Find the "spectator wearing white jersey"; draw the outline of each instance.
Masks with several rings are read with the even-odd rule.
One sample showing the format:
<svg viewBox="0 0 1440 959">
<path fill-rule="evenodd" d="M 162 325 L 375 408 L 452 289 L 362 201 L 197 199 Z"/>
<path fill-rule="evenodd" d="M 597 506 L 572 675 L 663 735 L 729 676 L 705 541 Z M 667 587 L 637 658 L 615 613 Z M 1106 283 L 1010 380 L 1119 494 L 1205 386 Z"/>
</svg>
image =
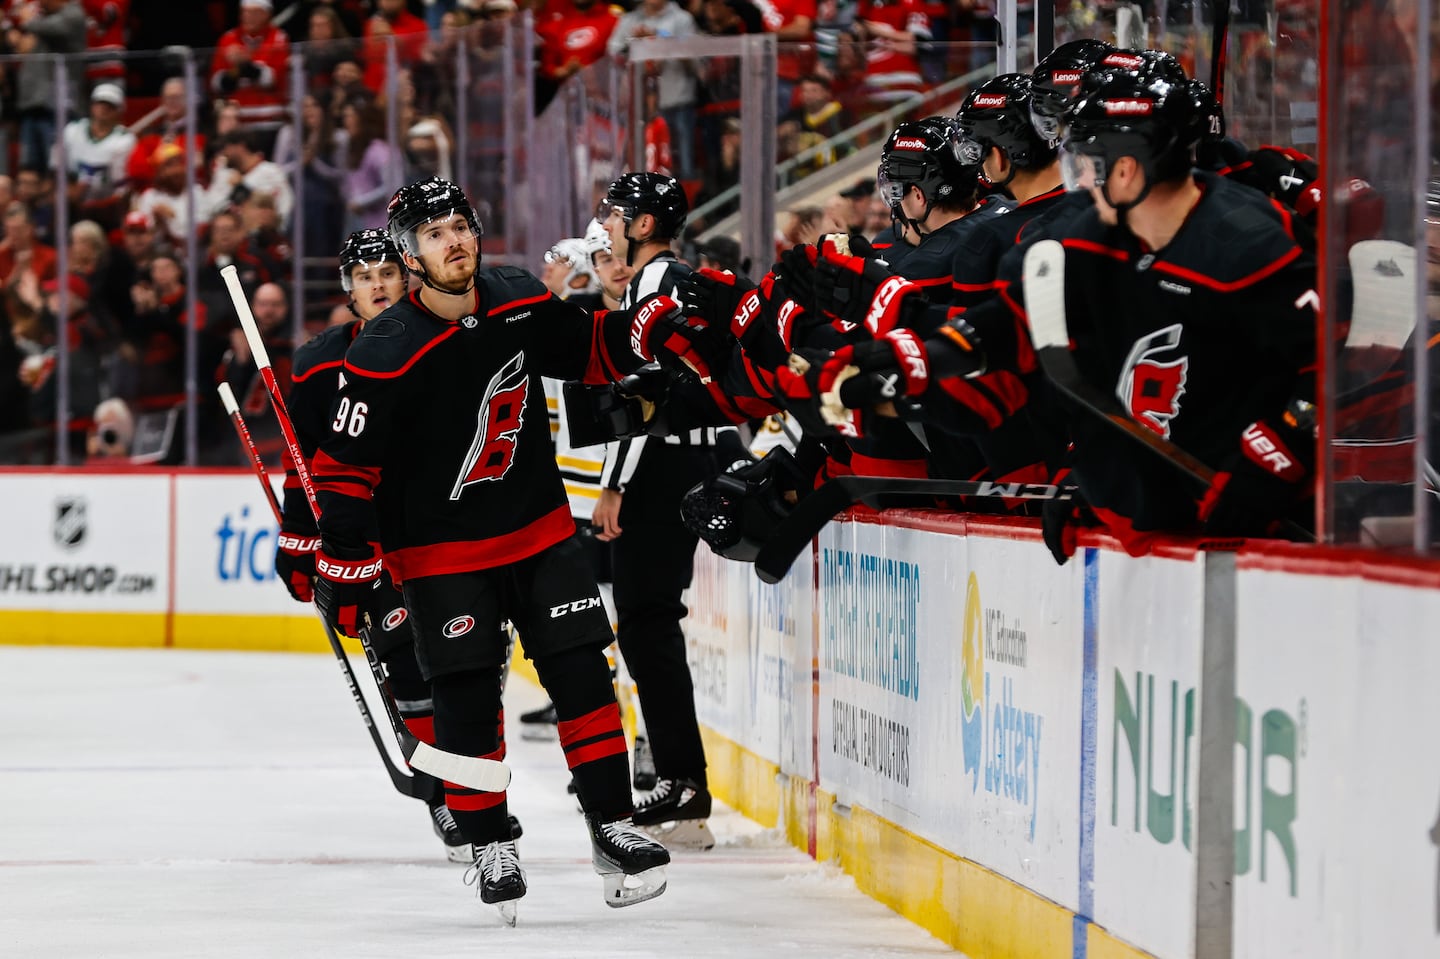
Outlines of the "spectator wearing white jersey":
<svg viewBox="0 0 1440 959">
<path fill-rule="evenodd" d="M 124 213 L 127 190 L 127 162 L 137 140 L 120 122 L 125 104 L 124 93 L 117 84 L 101 83 L 90 93 L 89 116 L 71 122 L 64 128 L 65 171 L 70 187 L 71 201 L 78 205 L 78 216 L 95 220 L 112 229 L 119 225 Z M 57 167 L 58 151 L 53 151 L 51 167 Z"/>
</svg>

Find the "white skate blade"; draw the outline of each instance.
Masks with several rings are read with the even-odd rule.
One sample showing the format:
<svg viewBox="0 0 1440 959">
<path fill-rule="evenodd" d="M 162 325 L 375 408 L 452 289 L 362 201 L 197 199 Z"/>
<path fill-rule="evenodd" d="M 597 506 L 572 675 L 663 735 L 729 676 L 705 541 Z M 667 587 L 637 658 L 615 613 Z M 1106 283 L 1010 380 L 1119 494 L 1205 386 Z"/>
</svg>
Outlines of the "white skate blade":
<svg viewBox="0 0 1440 959">
<path fill-rule="evenodd" d="M 472 845 L 468 843 L 456 846 L 445 846 L 447 859 L 451 862 L 468 865 L 472 864 L 475 859 L 475 854 Z"/>
<path fill-rule="evenodd" d="M 518 918 L 518 900 L 510 900 L 497 904 L 498 911 L 501 918 L 507 926 L 513 928 L 516 926 Z"/>
<path fill-rule="evenodd" d="M 558 727 L 553 724 L 522 724 L 520 728 L 520 737 L 523 741 L 542 742 L 558 741 Z"/>
<path fill-rule="evenodd" d="M 662 894 L 667 887 L 666 866 L 660 865 L 633 875 L 628 875 L 622 872 L 601 873 L 603 884 L 606 904 L 613 908 L 622 908 L 655 898 Z"/>
<path fill-rule="evenodd" d="M 702 819 L 677 820 L 641 827 L 647 834 L 667 847 L 703 851 L 713 848 L 716 843 L 715 837 L 708 827 L 707 821 Z"/>
</svg>

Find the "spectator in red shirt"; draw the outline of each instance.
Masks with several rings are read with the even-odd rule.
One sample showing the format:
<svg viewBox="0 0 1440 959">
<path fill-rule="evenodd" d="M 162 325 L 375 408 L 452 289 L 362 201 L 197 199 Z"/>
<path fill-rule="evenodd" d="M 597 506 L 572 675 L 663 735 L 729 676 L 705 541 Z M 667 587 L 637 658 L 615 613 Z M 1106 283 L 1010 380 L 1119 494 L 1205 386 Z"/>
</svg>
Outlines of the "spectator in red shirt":
<svg viewBox="0 0 1440 959">
<path fill-rule="evenodd" d="M 272 0 L 240 0 L 240 25 L 222 35 L 217 46 L 211 69 L 211 89 L 216 95 L 232 99 L 239 104 L 242 119 L 248 128 L 272 135 L 285 120 L 289 42 L 285 33 L 271 24 Z"/>
<path fill-rule="evenodd" d="M 86 46 L 89 53 L 111 55 L 114 59 L 99 59 L 87 61 L 86 80 L 93 86 L 106 81 L 117 83 L 123 87 L 126 73 L 124 62 L 119 57 L 126 49 L 126 25 L 129 12 L 130 0 L 82 0 L 87 22 Z"/>
<path fill-rule="evenodd" d="M 778 110 L 782 116 L 792 107 L 795 88 L 801 78 L 813 70 L 816 61 L 813 26 L 817 15 L 817 0 L 760 0 L 756 5 L 760 10 L 765 31 L 775 33 L 779 47 L 777 56 L 778 94 Z"/>
<path fill-rule="evenodd" d="M 52 279 L 57 275 L 57 251 L 51 246 L 38 242 L 29 208 L 21 200 L 15 200 L 4 211 L 4 240 L 0 242 L 0 287 L 8 287 L 18 280 L 20 274 L 28 271 L 34 274 L 36 280 L 42 282 Z"/>
<path fill-rule="evenodd" d="M 382 95 L 386 90 L 387 37 L 393 34 L 396 38 L 398 63 L 402 65 L 418 61 L 423 53 L 428 36 L 428 28 L 425 22 L 408 11 L 404 0 L 377 0 L 375 14 L 366 22 L 362 54 L 365 64 L 365 84 L 375 95 Z"/>
<path fill-rule="evenodd" d="M 536 16 L 535 31 L 541 42 L 537 79 L 537 112 L 542 111 L 563 81 L 601 58 L 606 54 L 606 45 L 619 19 L 609 4 L 598 0 L 551 0 Z"/>
<path fill-rule="evenodd" d="M 148 132 L 138 133 L 139 125 L 131 131 L 137 134 L 137 142 L 127 162 L 127 174 L 132 190 L 137 194 L 150 186 L 154 173 L 153 159 L 161 144 L 172 144 L 184 151 L 187 145 L 185 84 L 183 78 L 173 77 L 166 80 L 161 88 L 160 116 L 147 128 Z M 193 138 L 199 155 L 204 156 L 205 136 L 199 135 Z"/>
</svg>

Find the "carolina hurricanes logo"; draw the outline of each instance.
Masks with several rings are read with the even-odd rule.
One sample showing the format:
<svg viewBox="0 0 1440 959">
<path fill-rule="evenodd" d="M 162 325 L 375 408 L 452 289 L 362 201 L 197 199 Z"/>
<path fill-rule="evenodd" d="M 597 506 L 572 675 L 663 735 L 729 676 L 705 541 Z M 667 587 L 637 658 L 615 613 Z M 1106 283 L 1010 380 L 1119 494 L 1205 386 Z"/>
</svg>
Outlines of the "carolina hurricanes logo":
<svg viewBox="0 0 1440 959">
<path fill-rule="evenodd" d="M 384 630 L 388 632 L 392 631 L 406 621 L 408 615 L 407 610 L 403 607 L 397 607 L 384 617 L 382 625 Z"/>
<path fill-rule="evenodd" d="M 586 26 L 570 33 L 565 37 L 564 44 L 567 49 L 572 50 L 582 49 L 596 42 L 599 36 L 597 28 Z"/>
<path fill-rule="evenodd" d="M 477 431 L 450 495 L 451 500 L 458 500 L 464 488 L 475 483 L 501 480 L 512 465 L 528 396 L 529 380 L 523 368 L 523 350 L 510 359 L 491 379 L 479 409 Z"/>
<path fill-rule="evenodd" d="M 442 635 L 446 638 L 456 638 L 470 632 L 476 623 L 471 615 L 462 615 L 449 620 L 442 628 Z"/>
<path fill-rule="evenodd" d="M 1184 393 L 1188 370 L 1188 356 L 1162 361 L 1155 357 L 1177 349 L 1180 341 L 1182 326 L 1175 324 L 1143 337 L 1134 344 L 1124 364 L 1116 390 L 1117 397 L 1136 420 L 1167 439 L 1171 436 L 1170 422 L 1180 411 L 1180 400 Z"/>
</svg>

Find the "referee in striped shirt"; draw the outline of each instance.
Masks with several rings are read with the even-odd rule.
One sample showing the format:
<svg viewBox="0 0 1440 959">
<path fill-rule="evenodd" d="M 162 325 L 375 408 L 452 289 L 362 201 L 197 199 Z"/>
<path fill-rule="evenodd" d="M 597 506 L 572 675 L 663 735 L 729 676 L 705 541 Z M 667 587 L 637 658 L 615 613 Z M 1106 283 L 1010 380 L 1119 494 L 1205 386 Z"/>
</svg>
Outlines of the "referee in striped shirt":
<svg viewBox="0 0 1440 959">
<path fill-rule="evenodd" d="M 667 844 L 709 849 L 714 841 L 705 823 L 711 804 L 681 621 L 688 613 L 680 597 L 691 581 L 697 537 L 682 526 L 680 500 L 690 488 L 722 470 L 726 464 L 716 441 L 740 444 L 733 427 L 703 427 L 664 437 L 638 437 L 607 445 L 600 498 L 591 517 L 600 539 L 611 542 L 619 647 L 637 690 L 655 760 L 657 786 L 637 800 L 635 824 L 663 828 Z M 679 299 L 678 283 L 692 270 L 672 252 L 672 242 L 681 235 L 689 209 L 685 193 L 675 178 L 655 173 L 627 173 L 610 185 L 600 217 L 610 236 L 614 255 L 625 258 L 636 272 L 619 307 L 627 309 L 658 293 Z"/>
</svg>

